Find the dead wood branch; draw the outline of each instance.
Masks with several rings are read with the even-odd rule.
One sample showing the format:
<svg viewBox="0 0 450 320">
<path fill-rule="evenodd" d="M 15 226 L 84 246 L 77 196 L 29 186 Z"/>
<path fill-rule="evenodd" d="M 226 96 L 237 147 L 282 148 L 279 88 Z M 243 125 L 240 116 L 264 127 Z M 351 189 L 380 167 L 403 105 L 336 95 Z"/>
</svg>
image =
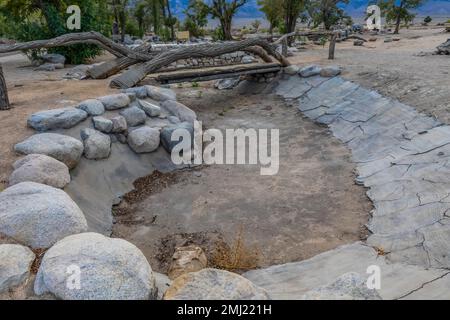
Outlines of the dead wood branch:
<svg viewBox="0 0 450 320">
<path fill-rule="evenodd" d="M 195 46 L 173 49 L 162 53 L 156 56 L 150 61 L 141 64 L 125 72 L 111 81 L 110 86 L 117 88 L 129 88 L 135 86 L 149 74 L 158 70 L 165 66 L 182 59 L 194 58 L 215 57 L 224 54 L 237 51 L 243 51 L 250 47 L 258 46 L 267 52 L 267 54 L 273 57 L 280 62 L 282 66 L 286 66 L 290 65 L 289 61 L 276 51 L 272 45 L 264 39 L 260 38 L 254 38 L 237 42 L 233 42 L 210 44 L 204 44 Z"/>
</svg>

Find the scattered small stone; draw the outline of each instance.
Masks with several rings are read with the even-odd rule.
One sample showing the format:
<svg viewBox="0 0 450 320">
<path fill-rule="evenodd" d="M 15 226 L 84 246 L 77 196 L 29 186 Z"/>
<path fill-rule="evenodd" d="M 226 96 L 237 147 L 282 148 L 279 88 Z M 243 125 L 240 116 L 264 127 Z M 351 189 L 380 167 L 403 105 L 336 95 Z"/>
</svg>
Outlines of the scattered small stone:
<svg viewBox="0 0 450 320">
<path fill-rule="evenodd" d="M 355 46 L 362 46 L 364 45 L 364 41 L 359 39 L 358 39 L 354 41 L 353 44 Z"/>
<path fill-rule="evenodd" d="M 42 133 L 40 134 L 36 134 L 28 138 L 22 142 L 15 145 L 14 150 L 19 153 L 27 155 L 30 154 L 43 154 L 54 158 L 66 164 L 71 169 L 77 165 L 83 152 L 83 142 L 69 136 L 53 133 Z"/>
<path fill-rule="evenodd" d="M 41 57 L 42 59 L 45 63 L 56 64 L 60 64 L 64 65 L 66 60 L 66 59 L 63 55 L 59 54 L 51 53 L 53 54 L 46 54 Z"/>
<path fill-rule="evenodd" d="M 402 39 L 398 38 L 392 38 L 392 41 L 399 41 Z"/>
<path fill-rule="evenodd" d="M 234 78 L 220 79 L 215 82 L 214 87 L 219 90 L 228 90 L 233 88 L 238 85 L 240 81 L 240 77 L 236 77 L 238 78 Z"/>
<path fill-rule="evenodd" d="M 150 117 L 157 117 L 161 115 L 161 108 L 158 106 L 143 100 L 138 100 L 139 105 L 144 112 Z"/>
<path fill-rule="evenodd" d="M 174 279 L 186 273 L 199 271 L 207 267 L 207 259 L 203 249 L 199 247 L 194 245 L 179 247 L 175 249 L 171 264 L 169 268 L 168 275 L 170 279 Z"/>
<path fill-rule="evenodd" d="M 187 273 L 175 279 L 172 284 L 166 292 L 164 296 L 164 300 L 270 300 L 269 296 L 265 290 L 255 285 L 248 280 L 237 274 L 222 270 L 212 269 L 203 269 L 202 271 Z"/>
<path fill-rule="evenodd" d="M 83 141 L 84 145 L 84 154 L 87 159 L 104 159 L 109 157 L 111 150 L 111 140 L 109 135 L 102 133 L 96 129 L 86 128 L 81 131 L 81 137 Z"/>
<path fill-rule="evenodd" d="M 146 114 L 142 109 L 136 106 L 135 106 L 124 109 L 120 113 L 120 115 L 124 117 L 126 120 L 128 126 L 131 127 L 140 125 L 145 123 L 146 119 L 147 119 Z"/>
<path fill-rule="evenodd" d="M 84 111 L 76 108 L 68 107 L 70 108 L 63 108 L 50 110 L 46 111 L 42 111 L 32 114 L 29 118 L 27 122 L 30 127 L 38 131 L 44 131 L 58 129 L 67 129 L 71 128 L 87 118 L 88 114 Z"/>
<path fill-rule="evenodd" d="M 321 71 L 320 70 L 320 75 L 323 77 L 333 77 L 339 75 L 341 72 L 341 68 L 338 66 L 326 66 L 328 67 L 323 67 Z"/>
<path fill-rule="evenodd" d="M 69 168 L 63 163 L 49 156 L 41 154 L 30 154 L 21 159 L 18 160 L 13 164 L 14 170 L 9 179 L 9 186 L 11 186 L 22 182 L 29 181 L 43 184 L 58 188 L 63 188 L 70 182 L 71 178 L 69 172 Z"/>
<path fill-rule="evenodd" d="M 24 283 L 28 278 L 30 274 L 30 267 L 35 258 L 34 253 L 29 248 L 15 244 L 2 244 L 0 247 L 0 293 L 6 292 Z"/>
<path fill-rule="evenodd" d="M 102 97 L 98 99 L 102 102 L 106 110 L 113 110 L 117 109 L 124 108 L 129 105 L 131 101 L 130 100 L 129 96 L 126 94 L 123 93 L 119 94 L 115 94 Z"/>
<path fill-rule="evenodd" d="M 384 41 L 386 43 L 392 42 L 394 40 L 391 38 L 385 38 Z"/>
<path fill-rule="evenodd" d="M 312 76 L 319 75 L 321 71 L 321 67 L 316 65 L 309 65 L 311 66 L 307 66 L 300 69 L 299 74 L 302 77 L 310 77 Z"/>
<path fill-rule="evenodd" d="M 126 131 L 128 127 L 127 128 L 127 123 L 125 118 L 122 116 L 116 116 L 111 119 L 113 126 L 111 132 L 114 133 L 118 133 Z"/>
<path fill-rule="evenodd" d="M 105 113 L 105 109 L 103 105 L 99 100 L 95 99 L 89 99 L 80 103 L 77 107 L 78 108 L 88 113 L 88 115 L 92 116 L 96 116 L 101 115 Z"/>
<path fill-rule="evenodd" d="M 87 231 L 87 222 L 82 212 L 74 201 L 62 190 L 45 185 L 33 182 L 23 182 L 10 187 L 0 193 L 0 206 L 2 209 L 0 212 L 0 232 L 32 248 L 47 248 L 51 246 L 59 240 L 69 235 Z"/>
<path fill-rule="evenodd" d="M 376 42 L 377 40 L 377 38 L 375 37 L 371 37 L 367 40 L 370 42 Z"/>
<path fill-rule="evenodd" d="M 159 147 L 160 141 L 160 134 L 159 130 L 145 126 L 140 128 L 136 129 L 129 133 L 128 138 L 128 143 L 132 150 L 137 153 L 147 153 L 155 151 Z"/>
<path fill-rule="evenodd" d="M 140 300 L 155 299 L 157 294 L 155 279 L 151 268 L 142 252 L 134 245 L 122 239 L 111 238 L 95 233 L 83 233 L 69 236 L 58 242 L 45 253 L 35 280 L 34 290 L 37 295 L 41 295 L 45 293 L 51 293 L 60 299 L 71 300 Z M 75 264 L 82 272 L 81 288 L 74 290 L 67 285 L 67 267 Z"/>
<path fill-rule="evenodd" d="M 241 63 L 245 64 L 252 63 L 255 61 L 255 58 L 249 55 L 246 55 L 242 57 L 241 62 Z"/>
<path fill-rule="evenodd" d="M 97 116 L 92 118 L 94 128 L 100 131 L 105 133 L 109 133 L 112 131 L 113 127 L 113 122 L 109 119 L 99 116 Z"/>
</svg>

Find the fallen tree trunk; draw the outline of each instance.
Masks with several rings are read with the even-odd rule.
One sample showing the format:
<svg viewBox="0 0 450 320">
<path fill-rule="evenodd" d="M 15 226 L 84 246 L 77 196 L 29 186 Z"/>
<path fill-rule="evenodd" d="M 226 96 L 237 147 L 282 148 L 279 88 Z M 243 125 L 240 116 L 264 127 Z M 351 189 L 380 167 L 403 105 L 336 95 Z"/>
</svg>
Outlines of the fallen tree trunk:
<svg viewBox="0 0 450 320">
<path fill-rule="evenodd" d="M 10 109 L 10 105 L 6 83 L 3 72 L 2 66 L 0 64 L 0 110 L 6 110 Z"/>
<path fill-rule="evenodd" d="M 139 61 L 147 61 L 152 58 L 147 54 L 137 51 L 132 50 L 126 47 L 116 43 L 97 32 L 74 33 L 69 33 L 52 39 L 44 40 L 38 40 L 10 45 L 0 45 L 0 53 L 5 53 L 24 50 L 28 50 L 44 48 L 50 48 L 62 46 L 67 46 L 75 44 L 95 44 L 108 51 L 117 57 L 127 57 Z"/>
<path fill-rule="evenodd" d="M 205 44 L 196 46 L 173 49 L 162 53 L 156 56 L 150 61 L 141 64 L 125 72 L 111 81 L 110 86 L 116 88 L 121 88 L 123 89 L 133 87 L 146 77 L 150 73 L 157 71 L 161 68 L 179 60 L 190 58 L 194 58 L 213 57 L 232 52 L 239 51 L 244 51 L 250 47 L 258 46 L 267 52 L 267 54 L 273 57 L 280 62 L 282 66 L 286 66 L 290 65 L 289 61 L 276 51 L 269 42 L 260 38 L 253 39 L 247 39 L 242 41 L 214 44 Z"/>
</svg>

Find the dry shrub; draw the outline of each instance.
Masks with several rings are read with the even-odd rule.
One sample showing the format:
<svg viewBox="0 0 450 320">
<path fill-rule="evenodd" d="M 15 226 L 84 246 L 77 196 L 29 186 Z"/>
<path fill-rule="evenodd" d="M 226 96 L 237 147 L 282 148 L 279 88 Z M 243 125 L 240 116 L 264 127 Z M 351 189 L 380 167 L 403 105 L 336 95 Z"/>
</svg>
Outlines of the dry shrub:
<svg viewBox="0 0 450 320">
<path fill-rule="evenodd" d="M 210 263 L 213 268 L 221 269 L 238 273 L 257 268 L 260 256 L 260 250 L 255 246 L 247 246 L 245 242 L 244 233 L 244 228 L 241 226 L 231 246 L 227 245 L 226 243 L 222 243 L 215 248 L 212 259 Z"/>
</svg>

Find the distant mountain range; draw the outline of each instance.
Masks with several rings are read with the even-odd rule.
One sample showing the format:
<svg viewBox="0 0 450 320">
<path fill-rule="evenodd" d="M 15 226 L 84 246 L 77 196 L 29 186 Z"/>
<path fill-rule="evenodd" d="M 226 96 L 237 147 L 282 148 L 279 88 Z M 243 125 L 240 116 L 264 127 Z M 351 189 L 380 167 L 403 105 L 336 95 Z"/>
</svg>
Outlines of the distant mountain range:
<svg viewBox="0 0 450 320">
<path fill-rule="evenodd" d="M 427 0 L 425 4 L 416 10 L 417 14 L 421 15 L 440 16 L 450 16 L 450 0 Z M 240 9 L 237 15 L 238 18 L 260 18 L 264 16 L 259 10 L 257 3 L 257 0 L 249 0 L 250 1 Z M 349 4 L 341 6 L 349 15 L 356 17 L 364 15 L 365 10 L 369 1 L 367 0 L 351 0 Z M 184 16 L 183 12 L 188 3 L 188 0 L 170 0 L 174 13 L 181 18 Z"/>
</svg>

